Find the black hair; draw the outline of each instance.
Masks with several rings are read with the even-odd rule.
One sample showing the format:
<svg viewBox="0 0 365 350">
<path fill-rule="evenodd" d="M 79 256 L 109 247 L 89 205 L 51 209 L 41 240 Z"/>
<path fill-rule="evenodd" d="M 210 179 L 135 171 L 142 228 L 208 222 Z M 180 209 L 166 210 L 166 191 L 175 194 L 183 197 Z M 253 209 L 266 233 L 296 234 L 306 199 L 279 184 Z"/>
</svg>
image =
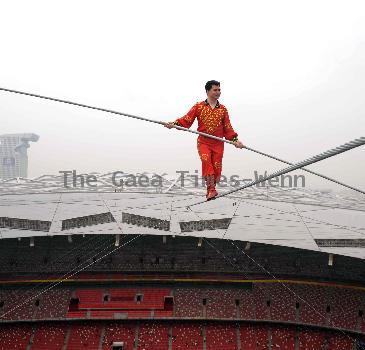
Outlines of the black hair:
<svg viewBox="0 0 365 350">
<path fill-rule="evenodd" d="M 215 80 L 212 80 L 208 81 L 205 85 L 205 90 L 208 91 L 212 88 L 213 84 L 214 85 L 220 86 L 220 82 L 219 82 Z"/>
</svg>

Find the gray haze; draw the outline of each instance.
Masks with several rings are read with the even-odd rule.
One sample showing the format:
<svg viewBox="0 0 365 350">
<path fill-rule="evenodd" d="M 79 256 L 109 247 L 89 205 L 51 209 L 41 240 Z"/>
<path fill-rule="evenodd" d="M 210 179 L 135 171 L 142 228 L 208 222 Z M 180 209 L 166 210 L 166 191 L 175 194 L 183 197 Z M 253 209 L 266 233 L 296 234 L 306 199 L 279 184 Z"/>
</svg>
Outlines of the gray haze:
<svg viewBox="0 0 365 350">
<path fill-rule="evenodd" d="M 0 7 L 1 21 L 0 86 L 59 98 L 166 121 L 173 120 L 185 114 L 195 102 L 205 99 L 204 83 L 212 78 L 221 81 L 222 95 L 220 101 L 228 108 L 232 123 L 244 144 L 293 162 L 302 160 L 365 134 L 365 4 L 361 1 L 264 1 L 256 2 L 186 1 L 182 2 L 166 1 L 68 1 L 56 2 L 39 1 L 25 2 L 3 1 Z M 174 174 L 176 170 L 200 170 L 200 162 L 196 150 L 196 135 L 113 115 L 0 91 L 0 133 L 36 133 L 41 138 L 29 148 L 29 177 L 75 169 L 80 173 L 120 170 L 131 173 L 144 171 Z M 363 147 L 312 166 L 311 169 L 364 189 L 365 167 Z M 252 179 L 254 170 L 273 172 L 286 166 L 249 152 L 226 145 L 222 172 Z M 307 175 L 307 187 L 342 189 L 324 180 Z"/>
</svg>

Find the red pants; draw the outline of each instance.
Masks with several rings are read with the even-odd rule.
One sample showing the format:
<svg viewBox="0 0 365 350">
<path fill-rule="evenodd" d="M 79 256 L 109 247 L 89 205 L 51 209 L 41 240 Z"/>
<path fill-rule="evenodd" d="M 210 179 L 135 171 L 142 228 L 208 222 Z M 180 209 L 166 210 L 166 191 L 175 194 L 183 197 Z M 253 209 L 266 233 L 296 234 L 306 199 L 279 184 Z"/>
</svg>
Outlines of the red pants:
<svg viewBox="0 0 365 350">
<path fill-rule="evenodd" d="M 217 143 L 211 144 L 200 143 L 198 140 L 197 145 L 199 156 L 202 162 L 202 176 L 205 177 L 208 175 L 215 175 L 215 182 L 219 182 L 221 174 L 222 168 L 222 161 L 224 150 L 224 143 L 218 140 Z"/>
</svg>

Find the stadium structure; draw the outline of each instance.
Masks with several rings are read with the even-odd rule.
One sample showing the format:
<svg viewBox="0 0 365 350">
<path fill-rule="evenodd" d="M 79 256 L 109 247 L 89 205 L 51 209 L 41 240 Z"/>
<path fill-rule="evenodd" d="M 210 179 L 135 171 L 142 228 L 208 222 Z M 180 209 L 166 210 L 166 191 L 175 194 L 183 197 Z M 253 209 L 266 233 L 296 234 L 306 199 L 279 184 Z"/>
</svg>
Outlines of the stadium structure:
<svg viewBox="0 0 365 350">
<path fill-rule="evenodd" d="M 363 195 L 308 190 L 303 188 L 252 187 L 201 205 L 189 206 L 204 197 L 204 188 L 198 188 L 187 180 L 182 188 L 176 178 L 162 177 L 162 187 L 114 186 L 110 174 L 96 174 L 98 187 L 64 187 L 62 175 L 46 175 L 31 179 L 18 177 L 0 181 L 0 349 L 45 350 L 121 350 L 194 350 L 257 350 L 261 349 L 314 350 L 362 350 L 365 339 L 365 200 Z M 136 174 L 149 177 L 155 174 Z"/>
</svg>

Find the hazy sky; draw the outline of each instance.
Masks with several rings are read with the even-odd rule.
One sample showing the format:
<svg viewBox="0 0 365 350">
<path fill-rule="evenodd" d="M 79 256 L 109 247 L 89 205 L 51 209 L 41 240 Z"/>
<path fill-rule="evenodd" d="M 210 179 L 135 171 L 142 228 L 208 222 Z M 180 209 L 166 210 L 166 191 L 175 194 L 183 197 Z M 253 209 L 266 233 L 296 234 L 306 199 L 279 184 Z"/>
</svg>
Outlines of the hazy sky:
<svg viewBox="0 0 365 350">
<path fill-rule="evenodd" d="M 293 162 L 300 161 L 351 140 L 365 135 L 365 3 L 361 1 L 180 1 L 2 1 L 0 5 L 0 86 L 107 108 L 159 120 L 173 120 L 185 114 L 195 102 L 205 99 L 204 83 L 212 78 L 221 81 L 222 95 L 220 100 L 228 108 L 232 123 L 244 144 Z M 200 162 L 196 150 L 196 135 L 168 129 L 161 126 L 104 113 L 7 93 L 0 92 L 0 134 L 30 132 L 38 134 L 40 138 L 29 150 L 29 177 L 75 169 L 79 172 L 122 170 L 128 172 L 153 171 L 174 174 L 176 170 L 200 170 Z M 310 167 L 327 175 L 364 189 L 365 167 L 363 147 Z M 273 172 L 286 166 L 249 152 L 226 145 L 223 167 L 223 173 L 252 177 L 254 170 Z M 307 176 L 307 186 L 340 189 L 325 181 Z"/>
</svg>

